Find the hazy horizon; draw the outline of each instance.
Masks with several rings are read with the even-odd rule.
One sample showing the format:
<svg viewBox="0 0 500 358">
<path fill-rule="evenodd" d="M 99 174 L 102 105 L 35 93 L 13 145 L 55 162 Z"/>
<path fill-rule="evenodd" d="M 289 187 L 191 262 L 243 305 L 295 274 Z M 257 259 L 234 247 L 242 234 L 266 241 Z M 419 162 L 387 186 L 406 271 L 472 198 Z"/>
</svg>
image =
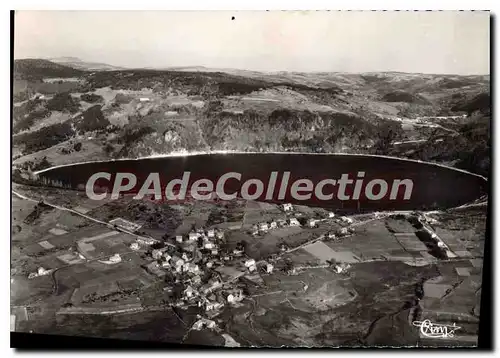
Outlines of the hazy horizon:
<svg viewBox="0 0 500 358">
<path fill-rule="evenodd" d="M 270 72 L 396 72 L 434 74 L 489 75 L 490 12 L 448 11 L 434 12 L 314 11 L 122 11 L 16 11 L 14 58 L 42 58 L 75 57 L 87 62 L 99 62 L 121 67 L 137 68 L 202 67 L 217 69 L 234 69 Z"/>
</svg>

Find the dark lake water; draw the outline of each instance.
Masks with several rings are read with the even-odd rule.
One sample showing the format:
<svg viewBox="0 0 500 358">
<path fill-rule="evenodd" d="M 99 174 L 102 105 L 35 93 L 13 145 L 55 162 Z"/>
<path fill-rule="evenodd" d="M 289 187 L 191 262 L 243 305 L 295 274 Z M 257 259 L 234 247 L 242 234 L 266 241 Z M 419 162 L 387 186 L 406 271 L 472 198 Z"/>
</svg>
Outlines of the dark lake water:
<svg viewBox="0 0 500 358">
<path fill-rule="evenodd" d="M 239 191 L 246 180 L 256 178 L 262 180 L 265 186 L 265 194 L 271 172 L 275 171 L 279 173 L 272 199 L 259 198 L 258 200 L 277 203 L 288 202 L 297 204 L 349 211 L 400 210 L 412 210 L 439 209 L 454 207 L 473 201 L 488 192 L 488 184 L 485 178 L 451 168 L 431 164 L 386 157 L 336 154 L 259 153 L 231 153 L 229 154 L 206 154 L 88 163 L 57 167 L 39 173 L 38 177 L 46 185 L 62 186 L 83 191 L 90 176 L 98 172 L 116 173 L 121 172 L 134 173 L 138 180 L 138 184 L 131 192 L 136 192 L 150 173 L 159 173 L 163 188 L 169 180 L 181 178 L 184 172 L 191 172 L 190 183 L 202 178 L 208 178 L 216 182 L 224 173 L 233 172 L 242 173 L 241 180 L 228 180 L 224 191 L 228 193 Z M 410 179 L 414 182 L 410 200 L 403 200 L 404 187 L 394 201 L 388 196 L 379 200 L 369 200 L 361 194 L 360 200 L 338 200 L 335 194 L 332 200 L 319 200 L 314 196 L 309 200 L 295 200 L 288 191 L 283 199 L 278 199 L 278 192 L 281 182 L 282 172 L 290 172 L 289 185 L 298 179 L 309 179 L 315 184 L 324 179 L 339 179 L 342 174 L 349 174 L 351 179 L 356 179 L 359 172 L 364 172 L 363 189 L 372 179 L 382 179 L 391 184 L 394 179 Z M 111 181 L 104 180 L 98 181 L 98 185 L 112 188 L 113 176 Z M 347 185 L 346 194 L 352 194 L 354 185 Z M 335 192 L 335 189 L 327 189 L 325 185 L 325 192 Z"/>
</svg>

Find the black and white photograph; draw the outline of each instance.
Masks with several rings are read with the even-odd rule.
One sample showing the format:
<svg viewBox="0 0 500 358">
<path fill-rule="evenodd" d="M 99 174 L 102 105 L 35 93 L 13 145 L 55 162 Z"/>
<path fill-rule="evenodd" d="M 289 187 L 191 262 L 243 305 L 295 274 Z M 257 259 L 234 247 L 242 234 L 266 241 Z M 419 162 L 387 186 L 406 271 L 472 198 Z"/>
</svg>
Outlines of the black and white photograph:
<svg viewBox="0 0 500 358">
<path fill-rule="evenodd" d="M 70 341 L 79 338 L 196 347 L 265 348 L 478 347 L 483 307 L 483 262 L 490 246 L 489 222 L 491 169 L 490 11 L 48 11 L 12 10 L 11 175 L 10 330 L 18 343 L 37 336 Z"/>
</svg>

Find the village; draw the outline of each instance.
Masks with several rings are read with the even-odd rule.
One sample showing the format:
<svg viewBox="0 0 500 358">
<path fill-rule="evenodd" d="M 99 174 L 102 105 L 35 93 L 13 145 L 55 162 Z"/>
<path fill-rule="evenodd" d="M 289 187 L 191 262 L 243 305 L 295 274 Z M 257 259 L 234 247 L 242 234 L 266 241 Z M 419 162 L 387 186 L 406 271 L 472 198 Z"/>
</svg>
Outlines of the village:
<svg viewBox="0 0 500 358">
<path fill-rule="evenodd" d="M 164 278 L 166 283 L 164 291 L 170 300 L 170 306 L 182 307 L 193 306 L 202 307 L 209 318 L 217 315 L 225 305 L 236 305 L 248 295 L 244 286 L 239 283 L 238 278 L 244 277 L 254 281 L 258 275 L 268 275 L 273 273 L 284 254 L 294 250 L 284 243 L 280 245 L 278 254 L 270 255 L 267 259 L 257 261 L 245 254 L 245 243 L 238 243 L 237 247 L 232 250 L 224 249 L 225 237 L 225 230 L 200 228 L 191 231 L 186 235 L 177 235 L 168 242 L 152 244 L 147 254 L 151 261 L 147 266 L 147 270 L 152 274 Z M 328 232 L 325 236 L 315 237 L 311 241 L 316 241 L 321 239 L 336 240 L 353 233 L 355 228 L 349 227 L 353 220 L 345 216 L 337 217 L 331 212 L 323 219 L 301 217 L 300 220 L 294 216 L 294 209 L 292 204 L 284 204 L 280 207 L 287 215 L 287 219 L 270 220 L 253 225 L 251 229 L 251 235 L 260 236 L 272 230 L 285 227 L 317 227 L 321 221 L 332 220 L 342 223 L 343 227 L 337 232 Z M 299 267 L 295 267 L 287 260 L 281 269 L 290 275 L 294 275 Z M 332 261 L 330 265 L 337 274 L 343 272 L 350 266 L 342 263 L 336 263 Z M 132 250 L 139 250 L 140 246 L 137 242 L 130 245 Z"/>
</svg>

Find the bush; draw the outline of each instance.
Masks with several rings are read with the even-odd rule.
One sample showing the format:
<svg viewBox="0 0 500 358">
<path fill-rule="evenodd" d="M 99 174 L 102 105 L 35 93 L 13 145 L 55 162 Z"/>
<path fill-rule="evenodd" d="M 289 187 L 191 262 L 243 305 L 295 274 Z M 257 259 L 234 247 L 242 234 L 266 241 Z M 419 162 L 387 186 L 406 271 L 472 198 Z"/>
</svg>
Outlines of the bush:
<svg viewBox="0 0 500 358">
<path fill-rule="evenodd" d="M 91 103 L 103 101 L 103 97 L 99 95 L 97 95 L 93 93 L 90 93 L 86 94 L 82 94 L 80 98 L 82 100 Z"/>
<path fill-rule="evenodd" d="M 119 93 L 115 95 L 114 104 L 126 104 L 131 102 L 133 98 L 130 96 L 125 94 Z"/>
<path fill-rule="evenodd" d="M 104 147 L 103 149 L 106 154 L 110 154 L 114 152 L 114 147 L 109 143 L 107 143 Z"/>
<path fill-rule="evenodd" d="M 82 119 L 76 123 L 76 127 L 78 131 L 82 132 L 103 130 L 111 123 L 105 118 L 100 105 L 96 105 L 91 107 L 82 113 Z"/>
<path fill-rule="evenodd" d="M 392 142 L 398 138 L 400 133 L 399 133 L 401 128 L 395 128 L 393 124 L 389 123 L 385 123 L 381 125 L 380 124 L 379 129 L 374 146 L 373 145 L 374 154 L 381 154 L 379 155 L 387 154 L 392 147 Z"/>
<path fill-rule="evenodd" d="M 54 95 L 54 97 L 47 102 L 47 109 L 51 111 L 59 111 L 63 112 L 76 113 L 79 109 L 79 105 L 67 91 L 63 93 L 58 93 Z"/>
<path fill-rule="evenodd" d="M 79 142 L 75 144 L 73 148 L 75 151 L 79 152 L 82 148 L 82 144 L 83 143 Z"/>
<path fill-rule="evenodd" d="M 127 128 L 125 132 L 122 136 L 118 141 L 126 146 L 133 144 L 137 141 L 143 137 L 156 131 L 153 128 L 149 127 L 141 127 L 139 128 Z"/>
</svg>

